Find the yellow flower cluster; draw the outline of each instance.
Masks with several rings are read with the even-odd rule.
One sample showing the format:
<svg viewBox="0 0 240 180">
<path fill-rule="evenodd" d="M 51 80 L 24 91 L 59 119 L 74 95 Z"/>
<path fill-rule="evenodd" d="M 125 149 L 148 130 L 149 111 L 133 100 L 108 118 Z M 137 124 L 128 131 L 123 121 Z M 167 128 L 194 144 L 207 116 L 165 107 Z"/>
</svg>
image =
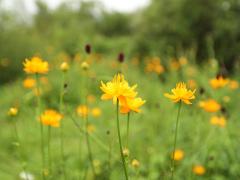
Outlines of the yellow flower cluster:
<svg viewBox="0 0 240 180">
<path fill-rule="evenodd" d="M 164 68 L 161 64 L 161 61 L 159 57 L 154 57 L 154 58 L 147 60 L 147 63 L 145 69 L 146 72 L 154 72 L 158 74 L 159 74 L 163 73 L 165 69 Z"/>
<path fill-rule="evenodd" d="M 146 102 L 140 98 L 138 98 L 136 97 L 137 93 L 134 89 L 138 86 L 136 85 L 135 85 L 131 87 L 126 80 L 125 80 L 123 75 L 121 74 L 116 74 L 112 80 L 113 81 L 107 82 L 105 85 L 101 80 L 101 86 L 100 88 L 104 93 L 101 97 L 102 100 L 108 100 L 112 99 L 114 104 L 118 103 L 116 102 L 118 101 L 120 105 L 120 112 L 123 113 L 127 113 L 131 111 L 138 112 L 140 112 L 139 108 Z"/>
<path fill-rule="evenodd" d="M 225 127 L 226 125 L 226 119 L 224 117 L 214 116 L 212 118 L 211 116 L 210 122 L 211 124 L 217 126 L 221 127 Z"/>
<path fill-rule="evenodd" d="M 23 64 L 24 66 L 24 71 L 28 74 L 45 74 L 47 73 L 49 69 L 48 68 L 48 63 L 47 61 L 43 61 L 41 58 L 37 57 L 32 57 L 29 61 L 27 58 Z"/>
<path fill-rule="evenodd" d="M 192 90 L 188 90 L 185 83 L 181 82 L 176 85 L 176 88 L 172 89 L 172 93 L 174 94 L 165 93 L 164 96 L 170 99 L 174 102 L 176 103 L 177 102 L 181 101 L 187 104 L 193 104 L 190 101 L 195 98 L 194 94 L 196 90 L 190 91 Z"/>
<path fill-rule="evenodd" d="M 61 114 L 54 110 L 48 109 L 50 110 L 46 110 L 40 117 L 40 121 L 43 125 L 55 127 L 59 127 L 60 125 L 60 120 L 64 117 Z"/>
<path fill-rule="evenodd" d="M 93 117 L 97 117 L 101 116 L 102 112 L 100 108 L 96 107 L 91 109 L 85 105 L 79 105 L 76 109 L 77 114 L 81 117 L 86 117 L 88 115 L 89 111 L 90 111 Z"/>
</svg>

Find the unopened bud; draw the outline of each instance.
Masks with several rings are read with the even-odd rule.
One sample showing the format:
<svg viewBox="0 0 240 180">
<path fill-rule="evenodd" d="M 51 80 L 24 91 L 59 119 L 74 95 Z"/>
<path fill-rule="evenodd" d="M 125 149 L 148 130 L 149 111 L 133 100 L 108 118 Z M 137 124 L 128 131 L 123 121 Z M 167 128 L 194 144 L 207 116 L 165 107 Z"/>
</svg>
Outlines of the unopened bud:
<svg viewBox="0 0 240 180">
<path fill-rule="evenodd" d="M 91 45 L 90 44 L 86 44 L 85 46 L 85 50 L 87 54 L 90 54 L 91 52 Z"/>
<path fill-rule="evenodd" d="M 63 62 L 60 66 L 60 68 L 63 72 L 67 72 L 69 69 L 69 64 L 67 62 Z"/>
<path fill-rule="evenodd" d="M 86 61 L 81 64 L 81 68 L 84 70 L 88 70 L 89 69 L 89 65 Z"/>
<path fill-rule="evenodd" d="M 124 61 L 124 55 L 121 51 L 121 53 L 119 53 L 118 57 L 118 61 L 121 63 L 125 62 Z"/>
<path fill-rule="evenodd" d="M 16 116 L 18 113 L 18 109 L 14 107 L 13 107 L 9 109 L 8 114 L 10 116 Z"/>
</svg>

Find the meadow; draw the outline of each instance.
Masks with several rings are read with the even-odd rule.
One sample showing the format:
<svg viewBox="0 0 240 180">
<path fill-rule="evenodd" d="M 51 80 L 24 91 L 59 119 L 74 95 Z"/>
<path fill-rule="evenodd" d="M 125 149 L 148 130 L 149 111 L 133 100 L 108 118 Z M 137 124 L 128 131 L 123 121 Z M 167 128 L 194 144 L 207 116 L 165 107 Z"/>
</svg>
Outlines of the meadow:
<svg viewBox="0 0 240 180">
<path fill-rule="evenodd" d="M 236 179 L 240 178 L 239 169 L 239 163 L 240 159 L 238 151 L 239 147 L 239 89 L 238 84 L 239 78 L 237 74 L 231 77 L 215 76 L 219 70 L 216 59 L 211 59 L 200 67 L 187 57 L 175 58 L 170 58 L 168 63 L 162 64 L 160 57 L 146 57 L 144 61 L 139 61 L 139 57 L 125 58 L 123 53 L 116 57 L 98 53 L 93 50 L 85 52 L 84 48 L 72 58 L 61 52 L 50 51 L 44 59 L 49 63 L 49 71 L 43 74 L 39 73 L 33 74 L 26 73 L 25 77 L 1 87 L 1 150 L 0 179 L 7 179 L 36 179 L 125 179 L 119 149 L 119 143 L 116 119 L 116 102 L 100 100 L 103 93 L 100 88 L 102 80 L 105 83 L 112 80 L 117 73 L 122 73 L 130 86 L 137 84 L 138 95 L 147 101 L 140 108 L 140 112 L 130 111 L 129 122 L 127 113 L 119 115 L 123 152 L 129 179 L 171 179 L 171 164 L 177 114 L 181 102 L 181 109 L 179 119 L 177 143 L 174 158 L 175 163 L 174 174 L 174 179 Z M 169 93 L 178 82 L 185 82 L 188 89 L 195 90 L 195 98 L 191 100 L 192 104 L 186 104 L 181 100 L 175 103 L 163 95 Z M 61 114 L 60 125 L 48 124 L 38 118 L 49 108 Z M 43 140 L 44 166 L 42 166 L 41 139 L 40 127 L 43 128 Z M 51 133 L 49 137 L 49 127 L 51 127 Z M 24 64 L 19 68 L 24 70 Z M 30 61 L 33 57 L 27 57 Z M 89 159 L 89 149 L 91 155 Z"/>
</svg>

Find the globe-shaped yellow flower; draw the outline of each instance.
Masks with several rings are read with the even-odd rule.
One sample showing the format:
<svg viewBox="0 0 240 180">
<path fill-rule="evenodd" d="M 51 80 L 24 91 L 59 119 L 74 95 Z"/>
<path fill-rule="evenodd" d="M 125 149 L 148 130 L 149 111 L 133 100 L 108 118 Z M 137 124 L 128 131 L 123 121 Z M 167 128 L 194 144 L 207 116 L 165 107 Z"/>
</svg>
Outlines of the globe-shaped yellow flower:
<svg viewBox="0 0 240 180">
<path fill-rule="evenodd" d="M 193 174 L 194 173 L 197 175 L 201 176 L 205 174 L 206 170 L 202 165 L 195 165 L 192 170 L 193 170 Z"/>
<path fill-rule="evenodd" d="M 180 149 L 176 149 L 174 152 L 173 154 L 172 152 L 172 157 L 175 161 L 179 161 L 183 159 L 184 157 L 184 151 Z"/>
<path fill-rule="evenodd" d="M 60 125 L 60 120 L 61 120 L 63 116 L 61 114 L 54 110 L 46 110 L 40 117 L 40 121 L 43 125 L 55 127 L 59 127 Z"/>
<path fill-rule="evenodd" d="M 194 94 L 196 90 L 191 91 L 186 88 L 186 84 L 182 82 L 181 82 L 176 85 L 176 88 L 172 89 L 172 93 L 174 94 L 165 93 L 164 96 L 170 99 L 174 102 L 176 103 L 177 102 L 181 101 L 187 104 L 192 104 L 191 101 L 192 99 L 196 99 L 195 98 Z"/>
<path fill-rule="evenodd" d="M 127 98 L 126 101 L 125 100 L 123 104 L 120 104 L 120 112 L 124 114 L 129 113 L 131 111 L 139 113 L 140 111 L 139 107 L 140 108 L 146 101 L 141 99 L 142 98 Z"/>
<path fill-rule="evenodd" d="M 33 88 L 34 86 L 35 88 L 36 80 L 32 78 L 26 78 L 23 82 L 23 84 L 24 88 L 29 89 Z"/>
<path fill-rule="evenodd" d="M 48 63 L 47 61 L 43 61 L 41 58 L 37 57 L 32 57 L 31 60 L 26 59 L 23 64 L 24 66 L 24 71 L 28 74 L 46 74 L 48 71 L 49 70 Z"/>
<path fill-rule="evenodd" d="M 125 80 L 123 75 L 121 74 L 116 74 L 112 80 L 113 81 L 107 82 L 105 85 L 101 80 L 101 86 L 100 88 L 104 93 L 101 97 L 102 100 L 108 100 L 112 99 L 115 105 L 118 99 L 120 103 L 124 103 L 126 100 L 126 98 L 133 98 L 138 94 L 134 91 L 137 86 L 137 85 L 130 87 L 127 81 Z"/>
</svg>

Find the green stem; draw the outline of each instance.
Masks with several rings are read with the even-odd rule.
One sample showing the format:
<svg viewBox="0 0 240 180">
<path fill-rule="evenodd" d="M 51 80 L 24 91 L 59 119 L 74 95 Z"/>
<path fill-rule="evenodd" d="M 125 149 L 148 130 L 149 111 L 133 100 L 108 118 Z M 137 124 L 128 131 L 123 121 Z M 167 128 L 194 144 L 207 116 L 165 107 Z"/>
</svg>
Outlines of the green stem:
<svg viewBox="0 0 240 180">
<path fill-rule="evenodd" d="M 130 112 L 128 112 L 127 119 L 127 149 L 129 145 L 129 132 L 130 118 Z"/>
<path fill-rule="evenodd" d="M 121 138 L 120 130 L 119 115 L 119 100 L 117 100 L 116 110 L 117 118 L 117 127 L 118 135 L 119 143 L 121 158 L 124 170 L 124 172 L 126 180 L 128 180 L 128 174 L 126 164 L 123 153 L 122 143 Z"/>
<path fill-rule="evenodd" d="M 93 157 L 90 144 L 89 135 L 88 128 L 89 124 L 88 119 L 88 111 L 84 117 L 85 121 L 85 131 L 86 141 L 88 153 L 88 155 L 90 163 L 94 177 L 96 177 L 96 173 L 93 162 Z M 86 82 L 85 87 L 85 104 L 88 109 L 87 96 L 88 92 L 87 94 L 88 86 L 87 75 L 86 73 L 85 84 Z"/>
<path fill-rule="evenodd" d="M 180 113 L 181 108 L 182 104 L 182 102 L 180 101 L 178 109 L 178 111 L 175 130 L 174 142 L 172 155 L 171 166 L 171 179 L 173 180 L 174 178 L 174 165 L 175 167 L 174 155 L 176 147 L 177 140 L 178 128 Z"/>
<path fill-rule="evenodd" d="M 51 161 L 51 126 L 48 126 L 48 166 L 50 176 L 51 174 L 51 166 L 52 168 Z"/>
<path fill-rule="evenodd" d="M 45 170 L 45 159 L 44 146 L 43 131 L 43 125 L 40 121 L 40 128 L 41 144 L 41 151 L 42 165 L 42 169 L 41 173 L 42 175 L 42 179 L 45 179 L 44 168 Z M 38 74 L 36 72 L 35 76 L 36 80 L 37 97 L 37 110 L 36 115 L 37 121 L 40 115 L 41 107 L 40 91 L 40 86 Z"/>
<path fill-rule="evenodd" d="M 17 125 L 16 122 L 13 122 L 14 126 L 14 128 L 16 139 L 17 143 L 16 141 L 17 145 L 17 148 L 19 152 L 18 151 L 21 160 L 22 162 L 22 168 L 25 173 L 26 173 L 26 166 L 24 161 L 23 152 L 18 148 L 21 148 L 22 150 L 20 140 L 17 129 Z M 29 179 L 27 175 L 26 176 L 26 180 L 28 180 Z"/>
<path fill-rule="evenodd" d="M 65 180 L 67 179 L 65 167 L 64 149 L 64 145 L 63 138 L 64 137 L 63 130 L 63 121 L 61 121 L 60 130 L 60 152 L 62 161 L 61 166 L 62 164 L 62 169 L 64 177 Z M 65 114 L 63 112 L 63 106 L 64 90 L 65 76 L 65 72 L 64 72 L 62 81 L 60 95 L 59 106 L 59 110 L 61 114 Z"/>
</svg>

